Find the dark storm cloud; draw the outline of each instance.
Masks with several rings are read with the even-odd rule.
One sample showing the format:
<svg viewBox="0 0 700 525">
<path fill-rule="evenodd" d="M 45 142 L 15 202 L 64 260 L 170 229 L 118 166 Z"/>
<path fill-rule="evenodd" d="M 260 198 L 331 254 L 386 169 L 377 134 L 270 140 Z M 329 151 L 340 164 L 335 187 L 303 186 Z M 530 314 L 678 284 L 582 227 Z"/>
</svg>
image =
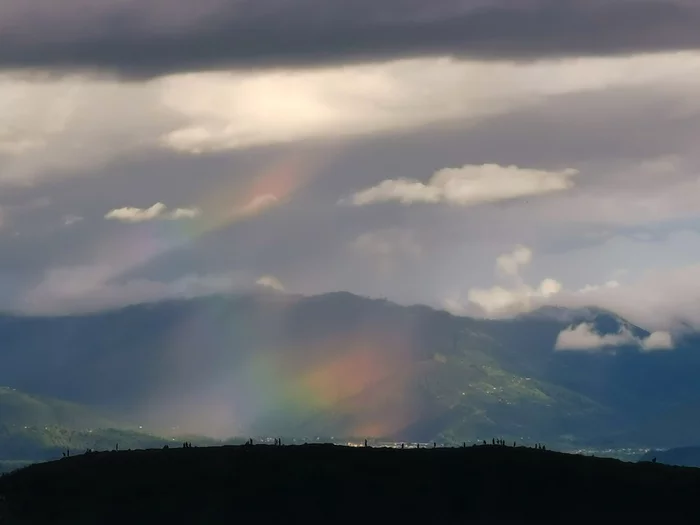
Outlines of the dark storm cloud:
<svg viewBox="0 0 700 525">
<path fill-rule="evenodd" d="M 58 11 L 40 0 L 10 0 L 0 7 L 0 68 L 35 68 L 103 70 L 136 77 L 181 71 L 221 68 L 315 65 L 429 55 L 448 55 L 486 59 L 527 59 L 584 55 L 602 55 L 700 48 L 700 7 L 680 0 L 569 0 L 516 2 L 509 0 L 476 1 L 440 0 L 429 2 L 410 0 L 289 0 L 211 0 L 195 4 L 187 0 L 133 2 L 126 0 L 101 8 L 85 5 L 84 0 L 66 0 Z"/>
</svg>

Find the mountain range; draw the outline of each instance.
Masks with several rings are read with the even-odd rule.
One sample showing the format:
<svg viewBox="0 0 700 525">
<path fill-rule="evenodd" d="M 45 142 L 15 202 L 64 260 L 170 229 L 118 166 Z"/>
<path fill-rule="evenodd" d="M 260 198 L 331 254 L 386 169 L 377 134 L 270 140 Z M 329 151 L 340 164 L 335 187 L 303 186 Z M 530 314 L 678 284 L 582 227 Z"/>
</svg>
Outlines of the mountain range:
<svg viewBox="0 0 700 525">
<path fill-rule="evenodd" d="M 649 332 L 608 311 L 594 308 L 571 310 L 551 307 L 503 321 L 459 317 L 423 306 L 404 306 L 341 292 L 310 297 L 266 292 L 158 302 L 91 314 L 51 317 L 0 315 L 0 394 L 0 428 L 59 426 L 76 430 L 115 428 L 165 437 L 195 434 L 223 439 L 235 435 L 379 437 L 410 441 L 457 441 L 502 437 L 510 441 L 555 443 L 561 446 L 583 444 L 662 447 L 691 445 L 700 442 L 700 426 L 690 417 L 700 405 L 700 345 L 693 333 L 676 339 L 674 350 L 648 352 L 634 342 L 649 337 Z M 605 343 L 601 348 L 556 349 L 560 333 L 581 325 Z"/>
</svg>

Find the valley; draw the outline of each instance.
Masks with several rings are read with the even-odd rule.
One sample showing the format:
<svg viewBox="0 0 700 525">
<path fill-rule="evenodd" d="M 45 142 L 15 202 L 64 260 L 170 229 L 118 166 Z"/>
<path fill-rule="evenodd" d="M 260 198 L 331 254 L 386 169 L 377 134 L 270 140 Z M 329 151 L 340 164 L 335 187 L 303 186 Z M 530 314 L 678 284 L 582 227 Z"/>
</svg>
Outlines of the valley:
<svg viewBox="0 0 700 525">
<path fill-rule="evenodd" d="M 342 293 L 308 297 L 263 292 L 256 295 L 211 297 L 139 305 L 102 313 L 60 317 L 22 317 L 6 315 L 0 318 L 0 385 L 0 448 L 3 461 L 49 459 L 69 446 L 77 450 L 96 449 L 160 447 L 186 436 L 201 436 L 202 443 L 218 443 L 236 436 L 283 436 L 289 439 L 384 439 L 389 441 L 459 443 L 499 437 L 520 443 L 543 442 L 563 451 L 586 447 L 596 450 L 682 446 L 700 442 L 700 426 L 686 416 L 700 397 L 694 377 L 700 366 L 695 346 L 681 342 L 675 351 L 647 353 L 625 346 L 591 352 L 555 351 L 558 333 L 577 323 L 589 322 L 612 334 L 627 322 L 608 312 L 592 309 L 565 312 L 546 310 L 508 320 L 484 320 L 458 317 L 422 306 L 403 306 Z"/>
</svg>

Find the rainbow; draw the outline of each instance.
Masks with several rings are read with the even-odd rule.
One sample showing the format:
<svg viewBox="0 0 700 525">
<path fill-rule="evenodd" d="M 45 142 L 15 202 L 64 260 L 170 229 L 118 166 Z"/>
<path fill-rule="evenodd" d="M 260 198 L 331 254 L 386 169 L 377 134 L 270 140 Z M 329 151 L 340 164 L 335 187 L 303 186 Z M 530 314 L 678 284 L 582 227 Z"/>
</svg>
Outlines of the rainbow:
<svg viewBox="0 0 700 525">
<path fill-rule="evenodd" d="M 259 172 L 250 177 L 234 177 L 224 184 L 198 196 L 194 201 L 194 206 L 203 211 L 199 217 L 180 221 L 168 221 L 156 220 L 122 229 L 118 235 L 107 239 L 87 254 L 88 266 L 93 268 L 84 289 L 96 288 L 122 276 L 146 264 L 157 257 L 211 233 L 255 217 L 289 201 L 295 193 L 322 172 L 337 148 L 330 147 L 323 151 L 298 150 L 272 162 Z"/>
</svg>

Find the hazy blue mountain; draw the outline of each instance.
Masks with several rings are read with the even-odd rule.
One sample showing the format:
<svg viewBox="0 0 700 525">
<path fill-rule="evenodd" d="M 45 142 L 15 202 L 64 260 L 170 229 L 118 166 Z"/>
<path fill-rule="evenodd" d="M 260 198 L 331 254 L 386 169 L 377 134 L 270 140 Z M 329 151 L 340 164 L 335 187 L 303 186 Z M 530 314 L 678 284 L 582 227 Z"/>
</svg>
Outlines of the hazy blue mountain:
<svg viewBox="0 0 700 525">
<path fill-rule="evenodd" d="M 66 428 L 79 429 L 108 427 L 113 424 L 95 411 L 76 404 L 52 399 L 29 395 L 12 388 L 0 387 L 0 424 L 9 427 L 39 427 L 60 425 Z"/>
<path fill-rule="evenodd" d="M 113 420 L 141 425 L 155 433 L 202 433 L 218 437 L 250 432 L 283 435 L 349 435 L 390 436 L 405 439 L 470 439 L 501 435 L 516 439 L 623 439 L 642 443 L 648 438 L 670 446 L 700 439 L 700 429 L 678 420 L 679 431 L 672 435 L 660 435 L 653 421 L 700 401 L 700 386 L 695 379 L 700 368 L 698 346 L 690 337 L 674 352 L 641 353 L 637 347 L 621 347 L 612 352 L 587 353 L 554 351 L 560 331 L 585 321 L 602 335 L 620 332 L 623 327 L 641 338 L 649 333 L 608 311 L 593 308 L 574 310 L 548 308 L 508 320 L 483 320 L 457 317 L 422 306 L 406 307 L 343 293 L 306 297 L 272 293 L 241 296 L 220 296 L 140 305 L 102 313 L 60 317 L 0 316 L 0 383 L 23 391 L 89 406 Z"/>
<path fill-rule="evenodd" d="M 642 461 L 652 461 L 655 459 L 660 463 L 671 465 L 693 467 L 700 467 L 700 447 L 696 446 L 694 447 L 681 447 L 664 450 L 651 450 L 639 459 Z"/>
</svg>

